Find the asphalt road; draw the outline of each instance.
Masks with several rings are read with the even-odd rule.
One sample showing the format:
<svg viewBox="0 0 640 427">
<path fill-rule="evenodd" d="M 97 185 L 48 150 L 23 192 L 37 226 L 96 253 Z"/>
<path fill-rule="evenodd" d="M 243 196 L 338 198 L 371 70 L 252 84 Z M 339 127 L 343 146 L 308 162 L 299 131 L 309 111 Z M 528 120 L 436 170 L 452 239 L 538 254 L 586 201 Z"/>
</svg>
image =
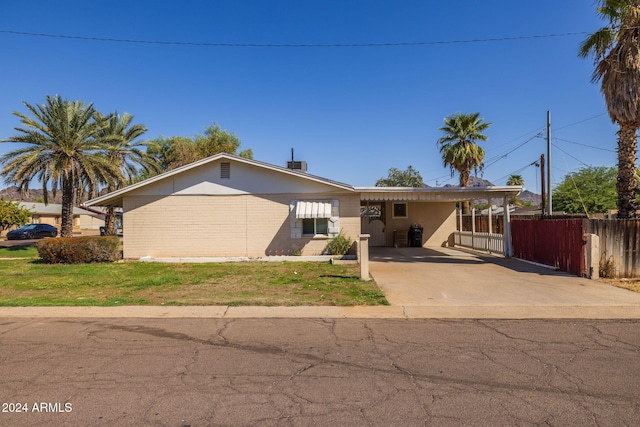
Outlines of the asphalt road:
<svg viewBox="0 0 640 427">
<path fill-rule="evenodd" d="M 36 319 L 0 318 L 0 426 L 201 426 L 206 425 L 339 426 L 498 426 L 505 425 L 610 426 L 637 425 L 640 414 L 640 321 L 564 320 L 470 320 L 282 319 Z"/>
</svg>

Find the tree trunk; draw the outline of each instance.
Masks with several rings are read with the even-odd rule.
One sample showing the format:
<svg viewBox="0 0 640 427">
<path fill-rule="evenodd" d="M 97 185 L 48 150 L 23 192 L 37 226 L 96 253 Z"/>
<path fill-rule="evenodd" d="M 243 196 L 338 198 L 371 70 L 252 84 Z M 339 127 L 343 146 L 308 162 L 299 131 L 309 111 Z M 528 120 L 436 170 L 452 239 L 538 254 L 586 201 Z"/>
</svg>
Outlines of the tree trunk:
<svg viewBox="0 0 640 427">
<path fill-rule="evenodd" d="M 73 233 L 73 216 L 74 194 L 72 182 L 72 178 L 66 174 L 63 176 L 62 189 L 62 196 L 61 229 L 60 237 L 72 237 Z"/>
<path fill-rule="evenodd" d="M 462 170 L 464 171 L 459 171 L 460 175 L 460 187 L 468 187 L 469 185 L 470 174 L 470 170 Z M 471 210 L 470 208 L 470 204 L 469 200 L 466 200 L 462 202 L 462 214 L 469 214 Z"/>
<path fill-rule="evenodd" d="M 637 187 L 636 182 L 636 161 L 637 139 L 636 133 L 637 127 L 634 123 L 621 123 L 618 133 L 618 174 L 616 187 L 618 196 L 617 202 L 618 212 L 618 218 L 636 218 L 636 191 Z"/>
<path fill-rule="evenodd" d="M 116 216 L 114 207 L 107 207 L 105 215 L 105 235 L 111 236 L 112 235 L 116 235 Z"/>
</svg>

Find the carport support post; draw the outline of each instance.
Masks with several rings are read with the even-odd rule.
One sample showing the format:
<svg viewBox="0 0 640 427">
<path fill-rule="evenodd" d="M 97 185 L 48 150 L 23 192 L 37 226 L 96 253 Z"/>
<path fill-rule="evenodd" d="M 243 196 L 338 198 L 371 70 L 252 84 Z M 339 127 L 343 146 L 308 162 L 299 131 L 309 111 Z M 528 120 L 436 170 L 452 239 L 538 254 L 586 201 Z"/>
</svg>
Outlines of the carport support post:
<svg viewBox="0 0 640 427">
<path fill-rule="evenodd" d="M 472 233 L 475 233 L 476 231 L 476 226 L 475 221 L 476 215 L 475 217 L 476 210 L 474 206 L 471 210 L 472 214 Z"/>
<path fill-rule="evenodd" d="M 358 258 L 360 265 L 360 278 L 365 281 L 370 280 L 369 269 L 369 242 L 370 234 L 359 234 L 358 254 Z"/>
<path fill-rule="evenodd" d="M 486 250 L 487 248 L 487 252 L 491 252 L 491 246 L 490 244 L 491 240 L 491 236 L 493 232 L 492 225 L 492 199 L 488 197 L 488 228 L 487 245 Z"/>
<path fill-rule="evenodd" d="M 503 200 L 504 212 L 504 247 L 503 252 L 504 250 L 504 256 L 509 257 L 513 256 L 512 242 L 511 235 L 511 227 L 509 207 L 507 196 L 505 196 Z"/>
<path fill-rule="evenodd" d="M 488 233 L 491 234 L 493 233 L 492 226 L 492 199 L 490 198 L 488 198 L 489 207 L 488 208 Z"/>
<path fill-rule="evenodd" d="M 475 214 L 476 210 L 474 205 L 471 209 L 472 216 L 471 218 L 472 222 L 472 226 L 471 233 L 472 231 L 471 238 L 471 247 L 475 249 L 475 241 L 474 241 L 476 229 L 475 218 Z M 471 201 L 471 202 L 473 206 L 473 201 Z"/>
</svg>

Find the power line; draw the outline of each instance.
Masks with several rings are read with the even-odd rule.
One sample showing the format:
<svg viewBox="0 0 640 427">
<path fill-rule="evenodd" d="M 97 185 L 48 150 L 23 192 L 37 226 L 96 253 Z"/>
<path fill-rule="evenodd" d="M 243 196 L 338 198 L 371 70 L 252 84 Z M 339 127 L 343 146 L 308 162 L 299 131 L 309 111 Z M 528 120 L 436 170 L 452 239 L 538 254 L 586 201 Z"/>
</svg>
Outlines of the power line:
<svg viewBox="0 0 640 427">
<path fill-rule="evenodd" d="M 480 39 L 430 41 L 398 42 L 366 43 L 320 43 L 316 44 L 296 43 L 216 43 L 210 42 L 145 40 L 137 39 L 126 39 L 107 37 L 97 37 L 43 33 L 38 33 L 0 29 L 0 33 L 24 36 L 92 41 L 123 43 L 189 46 L 214 47 L 252 47 L 263 48 L 267 47 L 284 48 L 328 48 L 351 47 L 390 47 L 417 46 L 495 42 L 506 41 L 514 41 L 532 39 L 566 37 L 589 34 L 588 32 L 574 32 L 551 34 L 533 35 Z"/>
<path fill-rule="evenodd" d="M 492 145 L 491 144 L 490 149 L 496 149 L 510 144 L 515 141 L 528 136 L 535 133 L 537 137 L 545 128 L 543 126 L 541 131 L 539 127 L 536 129 L 514 138 L 504 143 L 497 145 Z"/>
<path fill-rule="evenodd" d="M 553 138 L 554 140 L 566 142 L 568 143 L 586 147 L 590 148 L 609 152 L 616 153 L 616 150 L 607 149 L 599 147 L 581 143 L 576 142 L 564 139 L 557 138 Z"/>
<path fill-rule="evenodd" d="M 488 165 L 487 163 L 484 168 L 485 169 L 491 166 L 496 163 L 500 160 L 507 157 L 512 153 L 518 149 L 522 147 L 534 139 L 540 136 L 542 134 L 540 133 L 537 134 L 524 141 L 513 148 L 497 156 L 495 156 L 487 161 Z"/>
<path fill-rule="evenodd" d="M 504 176 L 497 179 L 497 180 L 491 182 L 495 182 L 499 183 L 508 178 L 512 175 L 515 175 L 520 173 L 532 166 L 540 167 L 539 166 L 539 160 L 536 160 L 524 166 L 519 169 L 512 172 Z"/>
<path fill-rule="evenodd" d="M 552 145 L 566 155 L 572 158 L 580 163 L 586 167 L 590 167 L 591 166 L 587 164 L 582 161 L 576 157 L 570 154 L 561 148 L 556 144 L 552 143 Z"/>
<path fill-rule="evenodd" d="M 450 173 L 446 175 L 441 176 L 434 178 L 430 178 L 432 179 L 425 180 L 425 182 L 428 182 L 440 180 L 444 178 L 448 178 L 445 182 L 453 178 Z"/>
<path fill-rule="evenodd" d="M 554 128 L 554 131 L 556 131 L 570 127 L 587 121 L 600 117 L 607 114 L 606 112 L 578 121 L 561 127 Z"/>
</svg>

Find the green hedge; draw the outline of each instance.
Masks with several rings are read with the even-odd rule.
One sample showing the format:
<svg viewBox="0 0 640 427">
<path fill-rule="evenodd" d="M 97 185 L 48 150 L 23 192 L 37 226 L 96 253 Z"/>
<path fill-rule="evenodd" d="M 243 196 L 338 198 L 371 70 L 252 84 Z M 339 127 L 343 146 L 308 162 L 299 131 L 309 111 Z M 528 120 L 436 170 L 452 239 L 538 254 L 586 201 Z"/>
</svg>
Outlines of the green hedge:
<svg viewBox="0 0 640 427">
<path fill-rule="evenodd" d="M 55 238 L 42 240 L 37 243 L 37 248 L 39 255 L 43 262 L 53 264 L 65 263 L 66 264 L 76 264 L 102 262 L 113 262 L 121 258 L 120 239 L 115 236 L 102 236 L 98 237 Z"/>
</svg>

